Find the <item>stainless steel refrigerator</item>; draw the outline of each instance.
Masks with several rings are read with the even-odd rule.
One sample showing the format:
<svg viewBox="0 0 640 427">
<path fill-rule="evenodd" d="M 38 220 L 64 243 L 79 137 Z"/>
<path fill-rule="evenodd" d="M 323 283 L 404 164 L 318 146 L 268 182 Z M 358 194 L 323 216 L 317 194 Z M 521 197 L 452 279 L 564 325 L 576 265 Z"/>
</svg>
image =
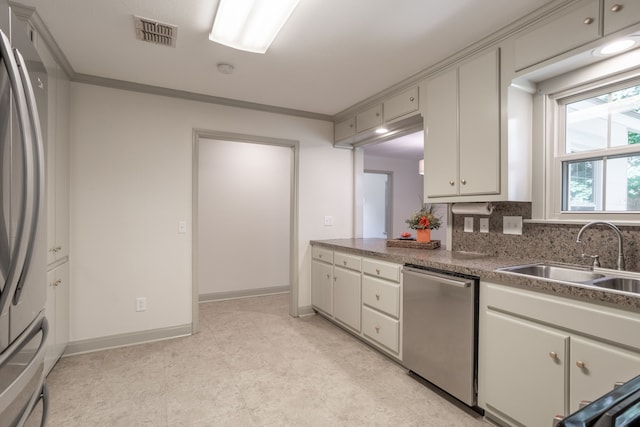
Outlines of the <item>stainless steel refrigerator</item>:
<svg viewBox="0 0 640 427">
<path fill-rule="evenodd" d="M 34 48 L 28 28 L 25 23 L 14 16 L 5 0 L 0 0 L 0 114 L 0 427 L 24 425 L 28 421 L 30 425 L 46 423 L 47 408 L 44 381 L 44 353 L 48 327 L 44 312 L 46 297 L 46 233 L 44 217 L 44 151 L 40 118 L 46 119 L 46 74 Z M 37 405 L 40 409 L 34 413 L 36 420 L 29 416 Z"/>
</svg>

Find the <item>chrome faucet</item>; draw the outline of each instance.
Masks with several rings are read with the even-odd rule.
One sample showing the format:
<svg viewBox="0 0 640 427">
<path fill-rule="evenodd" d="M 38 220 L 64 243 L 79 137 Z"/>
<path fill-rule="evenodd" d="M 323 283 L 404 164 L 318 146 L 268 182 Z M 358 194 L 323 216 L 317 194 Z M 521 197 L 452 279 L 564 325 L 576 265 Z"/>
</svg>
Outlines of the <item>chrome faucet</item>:
<svg viewBox="0 0 640 427">
<path fill-rule="evenodd" d="M 592 226 L 597 225 L 604 225 L 609 227 L 616 233 L 618 240 L 618 251 L 617 270 L 625 270 L 625 262 L 623 252 L 622 235 L 618 227 L 613 224 L 609 222 L 603 221 L 594 221 L 588 223 L 581 228 L 578 233 L 576 240 L 577 244 L 581 242 L 581 236 L 584 230 Z"/>
</svg>

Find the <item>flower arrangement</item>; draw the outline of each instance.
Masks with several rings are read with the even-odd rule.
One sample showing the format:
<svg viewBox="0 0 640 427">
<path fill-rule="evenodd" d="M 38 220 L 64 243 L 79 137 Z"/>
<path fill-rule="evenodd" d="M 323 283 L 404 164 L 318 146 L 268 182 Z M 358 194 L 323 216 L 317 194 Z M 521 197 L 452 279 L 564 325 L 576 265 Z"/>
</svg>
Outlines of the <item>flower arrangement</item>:
<svg viewBox="0 0 640 427">
<path fill-rule="evenodd" d="M 441 222 L 441 218 L 434 214 L 434 209 L 433 205 L 425 205 L 422 209 L 414 213 L 410 218 L 405 221 L 411 229 L 421 230 L 430 229 L 439 229 Z"/>
</svg>

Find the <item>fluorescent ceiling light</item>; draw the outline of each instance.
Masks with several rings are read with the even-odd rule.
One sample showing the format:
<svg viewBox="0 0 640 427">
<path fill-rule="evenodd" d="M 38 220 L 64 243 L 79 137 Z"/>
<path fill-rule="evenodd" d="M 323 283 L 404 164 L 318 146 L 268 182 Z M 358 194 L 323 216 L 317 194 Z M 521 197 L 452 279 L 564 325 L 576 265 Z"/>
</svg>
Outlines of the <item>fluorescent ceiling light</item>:
<svg viewBox="0 0 640 427">
<path fill-rule="evenodd" d="M 297 5 L 300 0 L 220 0 L 209 39 L 213 41 L 236 49 L 258 53 L 265 53 Z"/>
<path fill-rule="evenodd" d="M 624 38 L 605 45 L 595 50 L 593 53 L 594 56 L 606 56 L 616 54 L 622 52 L 631 48 L 637 44 L 636 40 L 629 38 Z"/>
</svg>

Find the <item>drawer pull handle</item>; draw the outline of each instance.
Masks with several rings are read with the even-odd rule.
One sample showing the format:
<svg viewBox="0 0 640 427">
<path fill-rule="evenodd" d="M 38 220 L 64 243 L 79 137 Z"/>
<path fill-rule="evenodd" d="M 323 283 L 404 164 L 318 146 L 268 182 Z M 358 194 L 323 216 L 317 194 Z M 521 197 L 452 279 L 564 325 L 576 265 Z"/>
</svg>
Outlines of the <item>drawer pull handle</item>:
<svg viewBox="0 0 640 427">
<path fill-rule="evenodd" d="M 378 269 L 376 269 L 376 272 L 379 276 L 380 274 L 380 270 Z"/>
<path fill-rule="evenodd" d="M 376 300 L 379 301 L 380 299 L 380 295 L 378 294 L 374 295 L 376 296 Z"/>
<path fill-rule="evenodd" d="M 549 357 L 554 360 L 554 361 L 558 359 L 558 356 L 556 352 L 552 351 L 550 352 L 549 353 Z"/>
<path fill-rule="evenodd" d="M 576 362 L 576 366 L 581 369 L 585 369 L 586 365 L 584 361 L 579 360 Z"/>
<path fill-rule="evenodd" d="M 623 9 L 623 5 L 618 4 L 614 4 L 611 8 L 610 10 L 615 13 L 621 11 Z"/>
<path fill-rule="evenodd" d="M 59 279 L 50 284 L 52 285 L 51 286 L 57 287 L 63 282 Z"/>
<path fill-rule="evenodd" d="M 345 261 L 347 260 L 343 261 L 344 266 L 348 265 L 347 264 L 347 261 Z"/>
<path fill-rule="evenodd" d="M 590 17 L 588 17 L 584 19 L 583 22 L 585 25 L 589 25 L 593 23 L 594 22 L 594 18 Z"/>
<path fill-rule="evenodd" d="M 379 333 L 380 329 L 380 327 L 379 326 L 375 326 L 376 333 Z"/>
<path fill-rule="evenodd" d="M 625 382 L 617 382 L 615 383 L 614 384 L 613 389 L 615 389 L 625 384 L 623 383 Z"/>
</svg>

